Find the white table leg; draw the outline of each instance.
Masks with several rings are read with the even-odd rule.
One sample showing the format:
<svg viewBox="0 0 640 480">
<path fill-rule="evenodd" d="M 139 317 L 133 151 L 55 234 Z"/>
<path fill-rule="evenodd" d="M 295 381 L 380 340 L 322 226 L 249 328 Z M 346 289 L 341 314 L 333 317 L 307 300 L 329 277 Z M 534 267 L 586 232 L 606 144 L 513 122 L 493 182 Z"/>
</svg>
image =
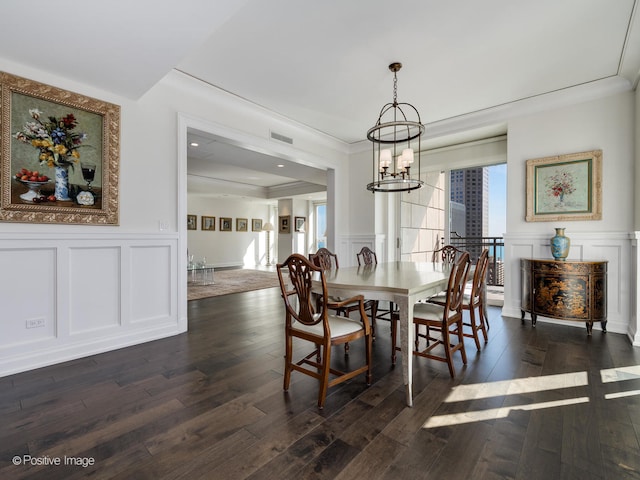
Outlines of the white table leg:
<svg viewBox="0 0 640 480">
<path fill-rule="evenodd" d="M 399 317 L 400 339 L 402 359 L 403 377 L 405 388 L 407 406 L 413 407 L 412 396 L 412 372 L 414 333 L 412 326 L 413 310 L 413 304 L 409 302 L 407 297 L 396 297 L 394 301 L 399 306 Z"/>
</svg>

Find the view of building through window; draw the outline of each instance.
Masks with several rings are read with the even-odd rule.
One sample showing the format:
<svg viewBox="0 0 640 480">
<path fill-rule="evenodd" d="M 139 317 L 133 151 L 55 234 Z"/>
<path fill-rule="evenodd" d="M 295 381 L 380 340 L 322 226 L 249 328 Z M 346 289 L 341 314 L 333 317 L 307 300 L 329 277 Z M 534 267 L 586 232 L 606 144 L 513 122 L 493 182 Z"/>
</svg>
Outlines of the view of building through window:
<svg viewBox="0 0 640 480">
<path fill-rule="evenodd" d="M 450 207 L 449 211 L 450 243 L 469 252 L 472 258 L 476 258 L 484 248 L 489 249 L 490 262 L 489 273 L 489 283 L 495 285 L 503 285 L 503 279 L 504 242 L 502 237 L 506 230 L 506 163 L 488 167 L 477 167 L 450 171 Z"/>
<path fill-rule="evenodd" d="M 495 165 L 495 166 L 464 169 L 451 171 L 450 190 L 450 227 L 452 236 L 471 237 L 501 237 L 506 229 L 506 164 Z"/>
</svg>

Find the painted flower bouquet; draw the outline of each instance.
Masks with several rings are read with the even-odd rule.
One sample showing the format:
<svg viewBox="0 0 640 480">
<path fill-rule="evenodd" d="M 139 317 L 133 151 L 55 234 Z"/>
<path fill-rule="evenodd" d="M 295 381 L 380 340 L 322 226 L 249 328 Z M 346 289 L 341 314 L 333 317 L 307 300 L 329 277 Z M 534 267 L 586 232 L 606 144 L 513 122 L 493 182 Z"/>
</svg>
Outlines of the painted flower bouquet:
<svg viewBox="0 0 640 480">
<path fill-rule="evenodd" d="M 549 194 L 555 197 L 559 197 L 560 201 L 563 200 L 565 195 L 569 195 L 575 191 L 575 184 L 573 176 L 567 171 L 560 170 L 546 180 L 546 186 Z"/>
<path fill-rule="evenodd" d="M 42 112 L 37 109 L 30 109 L 29 114 L 34 120 L 25 124 L 22 130 L 12 136 L 21 142 L 32 145 L 40 151 L 39 160 L 41 165 L 64 167 L 73 165 L 81 157 L 78 149 L 87 138 L 86 133 L 76 132 L 77 121 L 74 115 L 70 113 L 63 117 L 57 118 L 49 115 L 48 121 L 42 121 Z"/>
</svg>

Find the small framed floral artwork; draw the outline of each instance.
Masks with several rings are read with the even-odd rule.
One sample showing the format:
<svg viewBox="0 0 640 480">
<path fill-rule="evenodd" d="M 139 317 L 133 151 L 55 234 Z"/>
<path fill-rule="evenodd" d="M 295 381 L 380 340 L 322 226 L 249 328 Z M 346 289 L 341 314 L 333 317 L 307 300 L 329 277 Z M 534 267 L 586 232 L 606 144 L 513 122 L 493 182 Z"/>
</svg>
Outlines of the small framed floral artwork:
<svg viewBox="0 0 640 480">
<path fill-rule="evenodd" d="M 239 232 L 247 232 L 248 230 L 248 219 L 244 218 L 237 218 L 236 221 L 236 231 Z"/>
<path fill-rule="evenodd" d="M 583 152 L 526 160 L 527 176 L 526 221 L 602 220 L 602 150 L 596 150 Z"/>
<path fill-rule="evenodd" d="M 226 217 L 221 217 L 220 220 L 220 231 L 232 231 L 232 218 Z"/>
<path fill-rule="evenodd" d="M 204 231 L 215 231 L 215 224 L 216 218 L 211 216 L 202 216 L 201 219 L 201 229 Z"/>
<path fill-rule="evenodd" d="M 252 219 L 252 231 L 257 232 L 261 232 L 262 230 L 262 219 Z"/>
<path fill-rule="evenodd" d="M 193 215 L 189 214 L 187 216 L 187 230 L 197 230 L 197 215 Z"/>
<path fill-rule="evenodd" d="M 119 192 L 118 187 L 120 147 L 120 106 L 9 74 L 0 71 L 0 221 L 35 223 L 60 223 L 117 225 L 119 221 Z"/>
</svg>

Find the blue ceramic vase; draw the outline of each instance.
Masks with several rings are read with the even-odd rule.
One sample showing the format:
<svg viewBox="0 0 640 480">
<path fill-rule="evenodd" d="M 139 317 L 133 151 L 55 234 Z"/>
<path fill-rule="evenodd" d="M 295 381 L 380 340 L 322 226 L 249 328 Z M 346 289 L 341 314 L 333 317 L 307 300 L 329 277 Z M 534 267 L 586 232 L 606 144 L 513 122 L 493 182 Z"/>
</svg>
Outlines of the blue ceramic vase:
<svg viewBox="0 0 640 480">
<path fill-rule="evenodd" d="M 564 261 L 568 255 L 570 247 L 570 238 L 564 235 L 565 228 L 555 228 L 556 232 L 555 236 L 551 238 L 550 246 L 552 255 L 555 260 L 559 260 Z"/>
</svg>

